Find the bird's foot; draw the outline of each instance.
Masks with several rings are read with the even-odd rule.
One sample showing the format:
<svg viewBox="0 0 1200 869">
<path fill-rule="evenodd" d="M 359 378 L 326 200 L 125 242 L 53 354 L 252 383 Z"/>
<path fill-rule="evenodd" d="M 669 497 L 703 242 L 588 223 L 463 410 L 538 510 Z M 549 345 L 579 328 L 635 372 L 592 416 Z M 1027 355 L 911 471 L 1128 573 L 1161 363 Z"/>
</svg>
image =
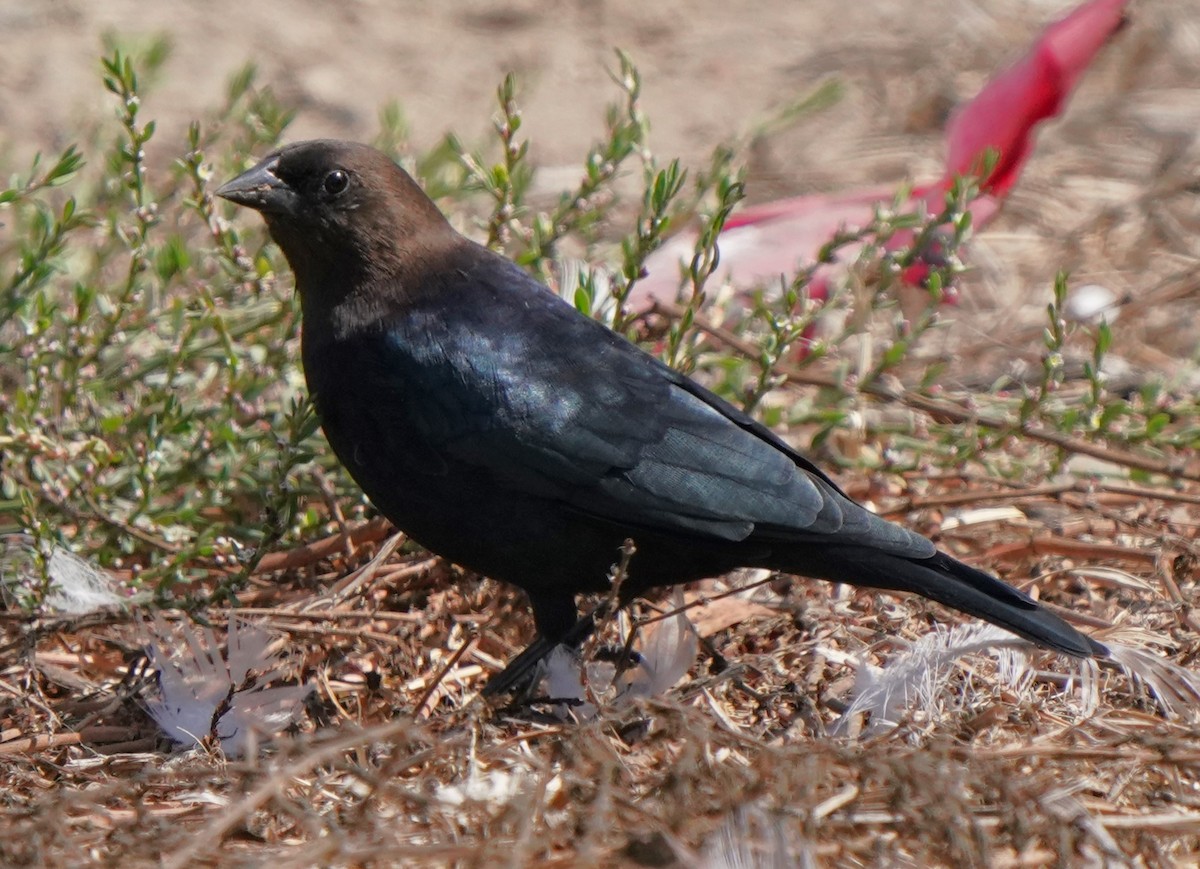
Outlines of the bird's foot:
<svg viewBox="0 0 1200 869">
<path fill-rule="evenodd" d="M 540 636 L 513 659 L 502 671 L 491 678 L 481 692 L 484 697 L 493 698 L 508 694 L 527 695 L 536 688 L 545 669 L 544 663 L 555 648 L 560 645 L 576 651 L 595 630 L 595 614 L 589 614 L 578 621 L 557 644 L 553 643 Z"/>
</svg>

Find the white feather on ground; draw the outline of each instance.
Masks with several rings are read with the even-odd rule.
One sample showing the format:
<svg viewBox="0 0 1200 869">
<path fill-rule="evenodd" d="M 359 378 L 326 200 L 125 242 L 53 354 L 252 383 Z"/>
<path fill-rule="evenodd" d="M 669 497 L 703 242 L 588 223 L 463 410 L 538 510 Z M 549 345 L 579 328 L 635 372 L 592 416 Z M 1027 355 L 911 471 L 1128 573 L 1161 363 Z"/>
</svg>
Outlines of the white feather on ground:
<svg viewBox="0 0 1200 869">
<path fill-rule="evenodd" d="M 116 577 L 63 547 L 54 545 L 44 563 L 32 538 L 26 535 L 8 535 L 0 538 L 0 590 L 14 597 L 18 606 L 25 607 L 44 606 L 48 611 L 68 615 L 85 615 L 103 610 L 128 607 L 133 600 Z"/>
<path fill-rule="evenodd" d="M 641 644 L 639 664 L 624 674 L 624 683 L 619 694 L 620 699 L 647 698 L 664 694 L 686 675 L 695 661 L 699 651 L 699 638 L 695 629 L 684 612 L 680 612 L 656 623 Z M 677 594 L 674 599 L 676 608 L 682 605 L 682 594 Z"/>
<path fill-rule="evenodd" d="M 281 662 L 269 652 L 269 635 L 237 618 L 230 618 L 226 656 L 222 656 L 213 629 L 182 627 L 173 632 L 159 616 L 145 626 L 149 634 L 147 650 L 151 662 L 158 670 L 159 697 L 146 700 L 147 710 L 170 740 L 185 745 L 197 745 L 210 737 L 217 739 L 223 752 L 230 757 L 242 756 L 263 738 L 275 735 L 294 721 L 305 696 L 312 690 L 309 685 L 291 685 L 267 688 L 259 687 L 276 676 Z"/>
<path fill-rule="evenodd" d="M 722 825 L 707 838 L 699 857 L 690 862 L 699 869 L 808 869 L 819 865 L 811 844 L 797 837 L 792 830 L 796 824 L 788 824 L 783 816 L 753 806 L 732 812 Z"/>
<path fill-rule="evenodd" d="M 621 704 L 637 698 L 649 698 L 665 694 L 687 674 L 699 653 L 699 636 L 684 611 L 653 623 L 634 647 L 635 664 L 619 676 L 614 686 L 614 666 L 606 661 L 591 662 L 586 668 L 587 678 L 585 683 L 577 652 L 562 645 L 553 648 L 542 666 L 541 691 L 543 696 L 556 700 L 574 701 L 570 704 L 562 703 L 559 711 L 565 718 L 568 708 L 577 720 L 588 720 L 595 716 L 596 706 L 588 700 L 589 688 L 592 697 L 610 700 L 614 704 Z M 676 608 L 683 606 L 683 595 L 678 594 L 673 598 Z"/>
<path fill-rule="evenodd" d="M 46 606 L 55 611 L 72 615 L 82 615 L 110 608 L 120 608 L 127 605 L 127 599 L 120 591 L 120 583 L 114 576 L 61 547 L 54 547 L 46 568 L 50 586 L 44 600 Z"/>
<path fill-rule="evenodd" d="M 559 644 L 552 649 L 542 664 L 542 692 L 545 696 L 555 700 L 568 701 L 557 705 L 556 714 L 561 718 L 565 719 L 573 715 L 578 721 L 589 720 L 595 716 L 596 706 L 585 699 L 587 695 L 587 687 L 584 682 L 580 659 L 577 651 L 565 645 Z M 589 679 L 590 684 L 596 687 L 596 680 Z"/>
<path fill-rule="evenodd" d="M 834 735 L 849 735 L 857 717 L 869 712 L 871 718 L 862 735 L 871 735 L 898 724 L 904 716 L 916 710 L 932 716 L 939 702 L 946 697 L 946 687 L 959 659 L 972 654 L 988 654 L 996 659 L 998 682 L 1018 691 L 1027 686 L 1036 674 L 1029 659 L 1036 647 L 997 627 L 984 624 L 973 624 L 935 629 L 880 668 L 860 661 L 850 703 L 833 728 Z M 1200 711 L 1200 676 L 1153 653 L 1144 645 L 1155 642 L 1154 634 L 1124 632 L 1107 633 L 1103 640 L 1112 652 L 1107 664 L 1116 666 L 1137 686 L 1147 691 L 1165 717 L 1195 719 Z M 1098 710 L 1100 694 L 1097 678 L 1103 663 L 1090 660 L 1068 662 L 1072 667 L 1062 692 L 1077 696 L 1076 713 L 1083 718 Z"/>
<path fill-rule="evenodd" d="M 935 709 L 958 660 L 968 654 L 986 653 L 997 657 L 999 679 L 1006 684 L 1015 685 L 1032 677 L 1025 651 L 1033 646 L 996 626 L 977 623 L 944 628 L 939 626 L 880 668 L 860 661 L 850 704 L 833 727 L 833 735 L 849 735 L 855 720 L 865 713 L 870 713 L 870 721 L 862 733 L 869 735 L 897 725 L 908 711 L 916 707 L 930 714 Z"/>
<path fill-rule="evenodd" d="M 1162 643 L 1162 637 L 1149 632 L 1136 629 L 1123 629 L 1112 635 L 1129 642 L 1118 642 L 1106 636 L 1105 641 L 1111 652 L 1111 660 L 1121 669 L 1134 685 L 1145 689 L 1166 718 L 1180 718 L 1193 721 L 1200 716 L 1200 676 L 1156 654 L 1145 646 Z"/>
</svg>

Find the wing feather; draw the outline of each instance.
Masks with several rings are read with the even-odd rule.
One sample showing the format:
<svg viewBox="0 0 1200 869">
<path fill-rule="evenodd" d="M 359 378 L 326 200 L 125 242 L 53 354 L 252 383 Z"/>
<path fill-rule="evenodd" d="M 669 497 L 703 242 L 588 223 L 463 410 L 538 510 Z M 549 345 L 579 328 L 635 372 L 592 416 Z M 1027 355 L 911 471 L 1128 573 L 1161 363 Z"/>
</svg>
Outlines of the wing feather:
<svg viewBox="0 0 1200 869">
<path fill-rule="evenodd" d="M 400 351 L 422 370 L 410 380 L 425 388 L 417 421 L 429 441 L 457 461 L 469 463 L 501 484 L 561 502 L 564 508 L 633 526 L 734 541 L 758 537 L 784 542 L 866 543 L 902 556 L 929 557 L 936 550 L 928 540 L 884 521 L 846 497 L 832 481 L 768 429 L 595 322 L 587 320 L 515 266 L 491 260 L 487 269 L 460 272 L 453 286 L 441 290 L 458 298 L 463 307 L 449 330 L 433 305 L 427 317 L 412 308 L 387 333 L 390 359 Z M 587 358 L 572 354 L 571 348 L 587 348 Z"/>
</svg>

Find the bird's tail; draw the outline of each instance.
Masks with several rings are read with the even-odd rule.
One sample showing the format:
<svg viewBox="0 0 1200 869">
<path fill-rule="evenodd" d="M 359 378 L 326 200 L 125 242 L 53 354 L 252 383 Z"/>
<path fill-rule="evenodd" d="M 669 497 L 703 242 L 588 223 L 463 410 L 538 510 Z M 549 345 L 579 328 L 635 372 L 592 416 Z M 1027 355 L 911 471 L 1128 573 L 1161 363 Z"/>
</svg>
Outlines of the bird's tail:
<svg viewBox="0 0 1200 869">
<path fill-rule="evenodd" d="M 912 559 L 857 547 L 824 547 L 817 560 L 837 566 L 837 576 L 854 576 L 853 583 L 860 586 L 915 593 L 1001 627 L 1038 645 L 1078 658 L 1107 657 L 1109 652 L 1106 647 L 1084 635 L 1026 595 L 984 572 L 960 562 L 941 552 L 929 559 Z M 818 565 L 806 565 L 819 568 L 813 575 L 822 575 Z"/>
</svg>

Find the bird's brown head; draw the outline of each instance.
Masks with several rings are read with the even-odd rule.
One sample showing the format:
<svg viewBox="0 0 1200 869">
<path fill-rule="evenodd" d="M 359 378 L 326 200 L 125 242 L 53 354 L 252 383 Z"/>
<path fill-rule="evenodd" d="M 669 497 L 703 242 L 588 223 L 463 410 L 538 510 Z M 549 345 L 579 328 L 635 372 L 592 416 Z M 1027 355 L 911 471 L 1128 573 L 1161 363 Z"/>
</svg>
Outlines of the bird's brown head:
<svg viewBox="0 0 1200 869">
<path fill-rule="evenodd" d="M 365 145 L 335 140 L 311 140 L 284 146 L 217 190 L 216 195 L 260 212 L 295 273 L 298 287 L 308 307 L 308 295 L 336 293 L 336 287 L 401 282 L 406 273 L 451 246 L 460 238 L 431 200 L 409 176 L 385 154 Z"/>
</svg>

